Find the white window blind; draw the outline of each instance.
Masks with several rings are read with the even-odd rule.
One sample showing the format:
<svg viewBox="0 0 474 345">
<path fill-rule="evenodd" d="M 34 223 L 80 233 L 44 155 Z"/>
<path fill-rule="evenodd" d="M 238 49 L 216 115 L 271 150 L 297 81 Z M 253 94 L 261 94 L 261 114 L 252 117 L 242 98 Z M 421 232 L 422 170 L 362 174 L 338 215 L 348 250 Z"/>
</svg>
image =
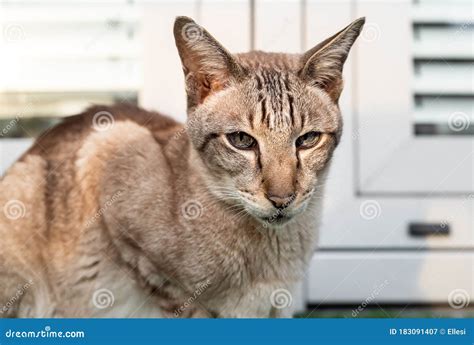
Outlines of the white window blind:
<svg viewBox="0 0 474 345">
<path fill-rule="evenodd" d="M 22 118 L 41 117 L 52 117 L 77 113 L 92 103 L 111 103 L 124 100 L 136 101 L 141 82 L 140 6 L 132 1 L 117 0 L 101 1 L 59 1 L 31 1 L 5 2 L 0 4 L 0 24 L 2 29 L 0 41 L 0 119 L 6 119 L 18 116 Z"/>
<path fill-rule="evenodd" d="M 469 0 L 413 0 L 413 42 L 415 121 L 415 133 L 422 135 L 453 134 L 463 134 L 472 135 L 474 131 L 474 119 L 473 115 L 474 105 L 474 26 L 473 19 L 474 3 Z"/>
</svg>

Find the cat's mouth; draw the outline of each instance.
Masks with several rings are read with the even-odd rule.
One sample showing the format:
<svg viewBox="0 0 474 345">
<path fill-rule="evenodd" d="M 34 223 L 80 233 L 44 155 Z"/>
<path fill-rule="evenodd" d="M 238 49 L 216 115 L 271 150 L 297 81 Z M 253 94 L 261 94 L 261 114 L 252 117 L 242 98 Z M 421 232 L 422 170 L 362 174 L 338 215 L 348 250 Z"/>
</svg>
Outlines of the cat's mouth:
<svg viewBox="0 0 474 345">
<path fill-rule="evenodd" d="M 304 212 L 307 206 L 307 198 L 297 205 L 290 205 L 290 207 L 281 208 L 265 209 L 249 202 L 249 203 L 244 204 L 244 208 L 250 216 L 261 223 L 265 227 L 280 227 L 289 223 L 299 215 Z"/>
<path fill-rule="evenodd" d="M 278 213 L 268 217 L 259 217 L 261 221 L 265 224 L 269 226 L 280 226 L 285 224 L 289 222 L 293 217 L 282 213 Z"/>
</svg>

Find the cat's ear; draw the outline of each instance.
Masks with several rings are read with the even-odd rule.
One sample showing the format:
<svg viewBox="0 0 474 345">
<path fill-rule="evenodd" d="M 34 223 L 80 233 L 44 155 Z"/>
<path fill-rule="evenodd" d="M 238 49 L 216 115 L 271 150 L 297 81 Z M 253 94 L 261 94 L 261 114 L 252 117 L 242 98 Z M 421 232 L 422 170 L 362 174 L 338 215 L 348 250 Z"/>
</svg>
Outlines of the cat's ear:
<svg viewBox="0 0 474 345">
<path fill-rule="evenodd" d="M 326 91 L 335 102 L 337 102 L 341 93 L 343 85 L 342 76 L 343 65 L 353 44 L 360 33 L 365 22 L 365 18 L 359 18 L 339 32 L 323 41 L 302 55 L 300 63 L 301 67 L 299 73 L 302 78 L 312 84 Z"/>
<path fill-rule="evenodd" d="M 188 97 L 188 109 L 201 103 L 209 95 L 213 92 L 223 89 L 231 79 L 240 79 L 243 75 L 243 70 L 232 55 L 213 37 L 202 27 L 195 23 L 191 18 L 185 17 L 177 17 L 174 26 L 174 35 L 176 44 L 182 64 L 186 82 L 186 86 Z"/>
</svg>

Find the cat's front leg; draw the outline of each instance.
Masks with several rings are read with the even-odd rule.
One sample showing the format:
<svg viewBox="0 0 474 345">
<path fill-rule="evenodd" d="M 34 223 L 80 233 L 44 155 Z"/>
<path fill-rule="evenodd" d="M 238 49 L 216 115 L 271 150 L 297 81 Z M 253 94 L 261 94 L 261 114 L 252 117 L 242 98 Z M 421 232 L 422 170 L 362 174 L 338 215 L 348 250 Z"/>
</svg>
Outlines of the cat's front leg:
<svg viewBox="0 0 474 345">
<path fill-rule="evenodd" d="M 261 283 L 247 289 L 245 292 L 237 291 L 229 293 L 227 298 L 221 304 L 218 309 L 218 315 L 222 318 L 288 318 L 292 317 L 292 310 L 291 306 L 292 302 L 292 289 L 286 285 Z"/>
</svg>

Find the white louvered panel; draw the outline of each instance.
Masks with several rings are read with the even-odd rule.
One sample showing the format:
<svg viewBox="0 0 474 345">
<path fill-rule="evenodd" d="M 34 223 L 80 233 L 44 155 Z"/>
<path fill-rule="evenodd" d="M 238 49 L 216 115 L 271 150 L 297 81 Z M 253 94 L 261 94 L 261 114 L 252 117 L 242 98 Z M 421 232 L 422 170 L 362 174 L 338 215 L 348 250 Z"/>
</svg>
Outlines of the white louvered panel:
<svg viewBox="0 0 474 345">
<path fill-rule="evenodd" d="M 472 22 L 472 16 L 474 9 L 474 3 L 469 0 L 456 0 L 448 2 L 439 0 L 412 0 L 413 49 L 414 73 L 415 125 L 434 125 L 430 131 L 422 134 L 468 134 L 473 132 L 450 131 L 450 120 L 454 114 L 458 114 L 461 119 L 472 119 L 474 107 L 474 26 Z M 421 133 L 417 129 L 415 133 Z"/>
<path fill-rule="evenodd" d="M 136 31 L 139 23 L 131 24 L 127 24 L 112 21 L 109 23 L 102 21 L 87 25 L 83 25 L 80 23 L 71 23 L 66 25 L 62 23 L 41 24 L 35 23 L 27 23 L 21 24 L 22 29 L 25 33 L 25 39 L 13 42 L 10 44 L 4 43 L 8 48 L 4 53 L 12 57 L 26 57 L 30 59 L 65 58 L 74 58 L 78 60 L 96 58 L 104 59 L 111 58 L 130 58 L 139 59 L 140 44 L 138 38 L 139 32 Z"/>
<path fill-rule="evenodd" d="M 13 93 L 0 93 L 0 119 L 5 117 L 20 116 L 26 118 L 36 117 L 67 116 L 79 113 L 92 104 L 111 104 L 117 99 L 121 99 L 130 96 L 130 91 L 112 93 L 108 91 L 101 92 L 95 91 L 90 93 L 82 92 L 63 92 Z"/>
<path fill-rule="evenodd" d="M 473 108 L 473 104 L 472 100 L 465 98 L 435 97 L 430 97 L 428 98 L 424 98 L 415 104 L 415 116 L 418 123 L 430 123 L 444 124 L 448 122 L 451 116 L 456 113 L 461 113 L 471 115 L 471 122 L 474 123 Z"/>
<path fill-rule="evenodd" d="M 39 1 L 35 3 L 31 1 L 2 3 L 0 6 L 3 20 L 9 23 L 19 23 L 60 24 L 81 23 L 85 26 L 86 25 L 109 20 L 119 21 L 123 23 L 135 24 L 140 18 L 140 14 L 136 5 L 127 1 L 114 1 L 109 4 L 99 1 L 89 3 L 82 1 L 57 2 L 45 1 Z"/>
<path fill-rule="evenodd" d="M 425 195 L 430 199 L 436 194 L 444 195 L 470 193 L 474 191 L 472 181 L 472 136 L 469 135 L 473 124 L 465 131 L 460 130 L 456 133 L 458 123 L 464 119 L 464 115 L 455 118 L 453 129 L 449 128 L 449 122 L 442 126 L 432 126 L 417 122 L 415 107 L 420 98 L 441 97 L 440 95 L 422 95 L 414 92 L 415 64 L 420 61 L 413 58 L 413 42 L 414 38 L 412 10 L 414 6 L 412 0 L 395 0 L 375 2 L 357 2 L 355 16 L 365 15 L 368 19 L 367 28 L 372 28 L 377 34 L 372 40 L 366 33 L 356 44 L 356 74 L 354 78 L 355 104 L 357 124 L 356 131 L 358 153 L 355 158 L 357 163 L 356 190 L 378 201 L 385 196 L 392 197 L 404 195 L 409 196 Z M 456 231 L 472 234 L 471 224 L 459 226 Z M 402 213 L 392 219 L 408 219 L 406 206 Z M 437 212 L 445 218 L 450 216 L 449 208 Z M 437 85 L 449 82 L 449 78 L 438 78 Z M 426 219 L 422 211 L 412 219 Z M 454 97 L 459 100 L 465 97 L 458 94 Z M 388 219 L 384 208 L 384 219 Z M 449 152 L 440 157 L 441 152 Z M 433 119 L 438 115 L 432 114 Z"/>
<path fill-rule="evenodd" d="M 136 5 L 107 6 L 102 4 L 94 5 L 73 2 L 69 5 L 53 5 L 47 2 L 41 5 L 33 5 L 27 3 L 5 5 L 1 6 L 0 22 L 4 32 L 2 45 L 6 48 L 3 53 L 15 57 L 27 56 L 31 59 L 40 58 L 106 58 L 113 57 L 117 59 L 124 57 L 138 57 L 139 9 Z"/>
<path fill-rule="evenodd" d="M 441 96 L 474 94 L 473 83 L 474 73 L 473 64 L 470 62 L 464 63 L 440 61 L 441 62 L 427 62 L 417 63 L 415 75 L 415 93 L 420 94 L 438 94 Z"/>
<path fill-rule="evenodd" d="M 413 8 L 413 20 L 417 23 L 431 23 L 435 22 L 440 23 L 467 23 L 472 21 L 473 6 L 472 1 L 468 0 L 415 0 Z"/>
<path fill-rule="evenodd" d="M 466 25 L 462 26 L 456 25 L 437 27 L 423 26 L 415 27 L 414 38 L 414 57 L 426 59 L 438 58 L 451 59 L 474 59 L 474 45 L 473 40 L 474 26 Z"/>
<path fill-rule="evenodd" d="M 22 59 L 16 59 L 17 63 L 22 66 L 19 68 L 6 69 L 2 72 L 1 85 L 3 92 L 34 92 L 39 91 L 43 92 L 100 91 L 129 91 L 138 90 L 140 83 L 140 73 L 138 64 L 132 60 L 116 60 L 94 59 L 88 60 L 84 59 L 79 62 L 75 59 L 61 60 L 60 59 L 36 60 L 29 62 Z"/>
<path fill-rule="evenodd" d="M 140 5 L 125 1 L 101 1 L 97 2 L 75 1 L 60 3 L 29 0 L 31 1 L 1 3 L 0 8 L 0 25 L 3 34 L 0 38 L 0 76 L 0 93 L 3 91 L 1 117 L 13 116 L 8 112 L 16 106 L 21 109 L 21 98 L 30 103 L 40 93 L 46 96 L 34 108 L 37 115 L 44 114 L 54 106 L 50 116 L 60 115 L 61 111 L 76 110 L 85 103 L 81 96 L 109 103 L 127 93 L 126 99 L 135 98 L 142 83 L 141 76 Z"/>
</svg>

